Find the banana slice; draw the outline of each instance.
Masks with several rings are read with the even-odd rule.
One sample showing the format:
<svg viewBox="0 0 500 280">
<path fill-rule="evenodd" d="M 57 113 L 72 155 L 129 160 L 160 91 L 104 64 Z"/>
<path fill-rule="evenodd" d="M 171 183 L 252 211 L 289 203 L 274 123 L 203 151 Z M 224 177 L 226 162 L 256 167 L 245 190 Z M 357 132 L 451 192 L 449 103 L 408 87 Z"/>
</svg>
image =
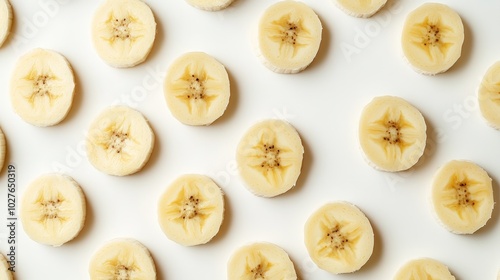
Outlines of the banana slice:
<svg viewBox="0 0 500 280">
<path fill-rule="evenodd" d="M 387 0 L 333 0 L 339 8 L 347 14 L 356 17 L 365 18 L 369 18 L 382 8 L 386 4 Z"/>
<path fill-rule="evenodd" d="M 461 55 L 461 51 L 464 40 L 464 28 L 460 16 L 453 10 L 449 7 L 443 4 L 433 3 L 426 3 L 409 13 L 405 21 L 402 33 L 402 46 L 405 57 L 417 72 L 429 75 L 435 75 L 446 71 L 455 64 Z"/>
<path fill-rule="evenodd" d="M 241 140 L 237 148 L 237 153 L 236 158 L 239 170 L 239 173 L 249 190 L 256 195 L 266 197 L 273 197 L 284 193 L 293 187 L 296 183 L 301 171 L 304 149 L 299 135 L 295 129 L 285 121 L 279 120 L 265 120 L 254 125 L 248 130 Z"/>
<path fill-rule="evenodd" d="M 233 253 L 228 262 L 227 269 L 227 279 L 230 280 L 252 279 L 273 280 L 277 279 L 288 280 L 295 280 L 297 277 L 293 263 L 286 252 L 281 248 L 275 244 L 263 242 L 242 246 Z"/>
<path fill-rule="evenodd" d="M 66 58 L 56 52 L 49 50 L 37 48 L 24 55 L 18 60 L 13 72 L 11 80 L 10 89 L 11 104 L 14 110 L 22 119 L 31 124 L 42 127 L 55 125 L 63 120 L 69 112 L 73 100 L 75 85 L 72 68 Z"/>
<path fill-rule="evenodd" d="M 59 246 L 75 238 L 84 226 L 86 214 L 86 207 L 85 196 L 80 186 L 69 176 L 57 174 L 45 174 L 34 180 L 25 190 L 21 201 L 20 216 L 24 230 L 29 237 L 38 243 L 55 246 Z"/>
<path fill-rule="evenodd" d="M 393 280 L 417 280 L 421 279 L 432 280 L 455 280 L 456 278 L 450 273 L 449 269 L 445 265 L 438 261 L 433 259 L 427 258 L 422 258 L 409 261 L 398 270 Z"/>
<path fill-rule="evenodd" d="M 103 111 L 93 122 L 90 127 L 86 142 L 87 156 L 92 165 L 99 170 L 109 175 L 124 176 L 138 172 L 148 161 L 154 146 L 154 135 L 152 130 L 147 121 L 141 113 L 126 106 L 114 106 Z"/>
<path fill-rule="evenodd" d="M 489 124 L 496 129 L 500 129 L 500 61 L 492 65 L 487 71 L 483 78 L 480 86 L 478 92 L 478 102 L 480 109 L 482 115 L 487 122 Z"/>
<path fill-rule="evenodd" d="M 363 110 L 360 119 L 359 128 L 359 137 L 360 145 L 368 162 L 375 168 L 385 171 L 390 171 L 392 172 L 406 170 L 415 165 L 424 152 L 426 143 L 426 123 L 421 113 L 414 107 L 402 98 L 391 96 L 382 96 L 374 98 Z"/>
<path fill-rule="evenodd" d="M 120 280 L 157 280 L 156 270 L 154 261 L 148 249 L 142 244 L 135 239 L 125 238 L 117 238 L 109 242 L 100 248 L 92 257 L 89 266 L 90 280 L 96 280 L 113 279 Z"/>
<path fill-rule="evenodd" d="M 224 9 L 230 5 L 234 0 L 186 0 L 186 2 L 195 7 L 203 10 L 210 11 L 218 11 Z"/>
<path fill-rule="evenodd" d="M 491 217 L 494 206 L 494 202 L 492 184 L 492 180 L 485 170 L 472 162 L 453 160 L 441 167 L 434 176 L 432 186 L 432 202 L 433 208 L 439 220 L 445 228 L 454 233 L 461 234 L 471 234 L 484 226 Z"/>
<path fill-rule="evenodd" d="M 345 202 L 336 202 L 326 204 L 313 213 L 308 219 L 305 225 L 304 234 L 305 245 L 312 260 L 322 269 L 334 274 L 349 273 L 359 270 L 368 260 L 372 255 L 374 244 L 374 235 L 373 230 L 369 221 L 362 211 L 352 204 Z"/>
<path fill-rule="evenodd" d="M 6 146 L 5 137 L 1 129 L 0 130 L 0 171 L 2 170 L 4 163 L 6 155 Z"/>
<path fill-rule="evenodd" d="M 13 15 L 12 8 L 9 1 L 7 0 L 0 0 L 0 47 L 2 46 L 9 34 L 11 30 L 12 22 Z"/>
<path fill-rule="evenodd" d="M 191 52 L 183 55 L 175 60 L 170 66 L 165 79 L 164 87 L 166 102 L 173 116 L 181 122 L 188 125 L 208 125 L 223 115 L 229 102 L 230 94 L 230 83 L 228 75 L 223 65 L 212 57 L 207 54 L 200 52 Z"/>
<path fill-rule="evenodd" d="M 128 67 L 132 67 L 145 61 L 152 48 L 156 34 L 156 24 L 154 16 L 149 6 L 141 0 L 107 0 L 96 10 L 92 23 L 92 38 L 94 46 L 98 54 L 105 62 L 114 67 L 123 68 Z"/>
<path fill-rule="evenodd" d="M 12 273 L 9 269 L 10 266 L 9 265 L 4 255 L 2 254 L 0 254 L 0 279 L 8 280 L 12 280 L 14 279 Z"/>
<path fill-rule="evenodd" d="M 267 9 L 260 18 L 258 26 L 258 53 L 264 65 L 273 71 L 279 73 L 297 73 L 305 69 L 314 59 L 319 49 L 322 37 L 322 25 L 320 20 L 314 11 L 304 3 L 290 0 L 286 0 L 274 4 Z"/>
<path fill-rule="evenodd" d="M 176 179 L 167 189 L 160 198 L 158 208 L 158 220 L 162 230 L 169 239 L 179 244 L 186 246 L 190 246 L 204 244 L 210 241 L 218 232 L 223 221 L 224 209 L 224 202 L 221 189 L 207 176 L 192 174 L 187 174 Z"/>
</svg>

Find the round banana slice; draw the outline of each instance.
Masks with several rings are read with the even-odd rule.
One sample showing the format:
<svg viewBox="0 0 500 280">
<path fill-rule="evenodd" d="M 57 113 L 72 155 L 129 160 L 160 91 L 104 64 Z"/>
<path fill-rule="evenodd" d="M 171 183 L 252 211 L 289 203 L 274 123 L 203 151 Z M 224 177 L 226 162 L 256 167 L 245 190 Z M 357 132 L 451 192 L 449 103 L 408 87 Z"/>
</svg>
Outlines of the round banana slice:
<svg viewBox="0 0 500 280">
<path fill-rule="evenodd" d="M 176 179 L 167 189 L 160 198 L 158 208 L 158 220 L 162 230 L 169 239 L 181 245 L 190 246 L 204 244 L 210 241 L 218 232 L 223 221 L 224 209 L 224 202 L 221 189 L 207 176 L 192 174 L 187 174 Z"/>
<path fill-rule="evenodd" d="M 8 280 L 12 280 L 14 279 L 12 273 L 9 269 L 10 266 L 9 265 L 4 255 L 2 254 L 0 254 L 0 279 Z"/>
<path fill-rule="evenodd" d="M 156 34 L 156 24 L 154 16 L 149 6 L 141 0 L 106 0 L 97 10 L 94 15 L 92 23 L 92 38 L 94 46 L 98 54 L 105 62 L 114 67 L 123 68 L 128 67 L 132 67 L 145 61 L 152 48 Z"/>
<path fill-rule="evenodd" d="M 347 14 L 351 16 L 363 18 L 369 18 L 382 8 L 386 4 L 387 0 L 333 0 L 339 8 Z"/>
<path fill-rule="evenodd" d="M 482 115 L 487 122 L 489 124 L 496 129 L 500 129 L 500 61 L 498 61 L 489 68 L 483 78 L 480 86 L 478 92 L 478 102 L 480 109 Z"/>
<path fill-rule="evenodd" d="M 68 113 L 71 107 L 73 99 L 75 87 L 73 72 L 69 62 L 59 53 L 49 50 L 37 48 L 20 57 L 13 71 L 11 79 L 10 90 L 11 103 L 14 110 L 21 118 L 30 124 L 43 127 L 55 125 L 63 120 Z"/>
<path fill-rule="evenodd" d="M 154 261 L 148 249 L 137 240 L 128 238 L 117 238 L 109 242 L 100 248 L 92 257 L 89 266 L 90 280 L 117 279 L 127 280 L 131 279 L 150 280 L 156 280 L 156 270 Z"/>
<path fill-rule="evenodd" d="M 336 202 L 326 204 L 313 213 L 308 219 L 305 225 L 304 234 L 305 244 L 312 260 L 322 269 L 334 274 L 349 273 L 359 270 L 368 260 L 372 255 L 374 244 L 374 235 L 373 230 L 369 221 L 362 211 L 352 204 L 345 202 Z"/>
<path fill-rule="evenodd" d="M 105 110 L 94 120 L 89 129 L 86 142 L 87 156 L 92 165 L 99 170 L 109 175 L 124 176 L 138 172 L 148 161 L 154 146 L 154 135 L 152 130 L 147 121 L 141 113 L 126 106 L 114 106 Z"/>
<path fill-rule="evenodd" d="M 422 258 L 409 261 L 398 270 L 393 280 L 412 280 L 416 279 L 439 280 L 453 280 L 457 279 L 450 273 L 448 267 L 436 260 L 428 258 Z"/>
<path fill-rule="evenodd" d="M 316 14 L 310 7 L 303 3 L 298 1 L 286 0 L 274 4 L 267 9 L 260 18 L 258 26 L 258 50 L 259 56 L 266 67 L 277 73 L 297 73 L 305 69 L 314 59 L 319 49 L 322 37 L 322 25 L 320 20 Z"/>
<path fill-rule="evenodd" d="M 276 279 L 291 280 L 297 279 L 297 277 L 293 262 L 290 259 L 287 253 L 281 248 L 275 244 L 263 242 L 246 245 L 241 247 L 234 252 L 230 258 L 227 265 L 227 280 L 253 279 L 272 280 Z"/>
<path fill-rule="evenodd" d="M 304 149 L 299 135 L 295 129 L 285 121 L 279 120 L 266 120 L 253 125 L 242 138 L 237 148 L 236 158 L 240 175 L 244 181 L 248 189 L 256 195 L 266 197 L 273 197 L 286 192 L 295 185 L 300 174 L 302 165 Z"/>
<path fill-rule="evenodd" d="M 0 47 L 2 46 L 9 34 L 11 30 L 12 22 L 13 15 L 12 8 L 9 1 L 7 0 L 0 0 Z"/>
<path fill-rule="evenodd" d="M 219 62 L 209 55 L 201 52 L 191 52 L 183 55 L 175 60 L 168 69 L 164 85 L 165 98 L 168 106 L 173 116 L 181 122 L 188 125 L 209 125 L 221 116 L 222 116 L 228 105 L 230 96 L 230 83 L 228 75 L 224 66 Z"/>
<path fill-rule="evenodd" d="M 402 32 L 402 46 L 405 57 L 417 72 L 429 75 L 435 75 L 446 71 L 455 64 L 461 55 L 462 46 L 464 41 L 464 28 L 460 16 L 453 10 L 449 7 L 443 4 L 433 3 L 425 3 L 407 15 Z"/>
<path fill-rule="evenodd" d="M 38 243 L 55 246 L 59 246 L 75 238 L 84 226 L 86 214 L 86 207 L 85 196 L 80 186 L 69 176 L 57 174 L 46 174 L 39 177 L 29 184 L 25 190 L 21 201 L 20 210 L 20 217 L 24 230 L 29 237 Z"/>
<path fill-rule="evenodd" d="M 433 208 L 439 220 L 444 227 L 453 233 L 462 234 L 471 234 L 484 226 L 491 217 L 494 206 L 492 180 L 485 170 L 472 162 L 453 160 L 441 167 L 434 176 L 432 186 L 432 202 Z"/>
<path fill-rule="evenodd" d="M 392 172 L 406 170 L 416 164 L 424 152 L 426 143 L 426 123 L 421 113 L 414 107 L 402 98 L 391 96 L 381 96 L 375 98 L 363 109 L 360 120 L 359 127 L 359 137 L 360 145 L 369 164 L 375 168 L 380 170 Z"/>
<path fill-rule="evenodd" d="M 0 171 L 2 170 L 4 163 L 6 155 L 6 146 L 5 137 L 0 127 Z"/>
<path fill-rule="evenodd" d="M 195 7 L 203 10 L 210 11 L 218 11 L 224 9 L 230 5 L 234 0 L 186 0 L 186 2 Z"/>
</svg>

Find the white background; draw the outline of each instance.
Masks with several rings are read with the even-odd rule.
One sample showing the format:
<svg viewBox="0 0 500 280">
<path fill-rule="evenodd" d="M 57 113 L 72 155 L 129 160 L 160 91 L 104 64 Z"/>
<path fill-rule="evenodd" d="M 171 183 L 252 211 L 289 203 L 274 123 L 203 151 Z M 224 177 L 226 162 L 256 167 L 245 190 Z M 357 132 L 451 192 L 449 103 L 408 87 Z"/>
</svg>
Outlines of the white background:
<svg viewBox="0 0 500 280">
<path fill-rule="evenodd" d="M 470 236 L 454 235 L 440 226 L 431 213 L 428 197 L 432 175 L 441 165 L 452 159 L 472 160 L 488 171 L 494 182 L 495 201 L 499 201 L 500 161 L 500 132 L 486 125 L 477 109 L 476 90 L 486 69 L 500 58 L 500 1 L 463 1 L 441 0 L 460 13 L 465 26 L 465 40 L 462 57 L 448 73 L 432 77 L 416 74 L 403 59 L 399 40 L 404 19 L 407 13 L 426 1 L 419 0 L 389 0 L 388 6 L 370 19 L 357 19 L 344 14 L 329 0 L 305 0 L 318 14 L 323 24 L 323 41 L 315 61 L 304 72 L 293 75 L 282 75 L 271 72 L 260 63 L 252 48 L 250 31 L 266 7 L 277 1 L 263 0 L 238 0 L 222 12 L 207 12 L 196 9 L 181 0 L 148 0 L 158 25 L 154 47 L 146 62 L 132 69 L 116 69 L 105 64 L 94 51 L 90 37 L 90 19 L 101 1 L 69 0 L 12 1 L 16 20 L 10 38 L 0 49 L 0 125 L 7 137 L 8 149 L 7 163 L 16 165 L 18 182 L 18 197 L 22 195 L 26 185 L 41 174 L 57 171 L 70 175 L 82 186 L 87 198 L 88 215 L 84 229 L 76 239 L 58 248 L 38 244 L 27 237 L 18 221 L 16 279 L 88 279 L 87 267 L 92 254 L 107 241 L 116 237 L 133 237 L 149 248 L 157 264 L 158 279 L 226 279 L 226 261 L 233 251 L 243 244 L 256 241 L 274 242 L 288 252 L 301 279 L 390 279 L 404 262 L 417 257 L 432 257 L 446 264 L 458 279 L 494 279 L 500 266 L 500 237 L 499 210 L 495 209 L 492 218 L 484 228 Z M 417 166 L 406 172 L 388 173 L 377 171 L 366 164 L 358 148 L 357 129 L 360 111 L 373 97 L 386 94 L 401 96 L 418 108 L 429 126 L 426 153 Z M 296 188 L 281 196 L 269 199 L 257 197 L 246 190 L 236 172 L 234 157 L 237 144 L 243 133 L 254 123 L 265 118 L 285 118 L 299 131 L 305 146 L 304 166 Z M 63 54 L 73 66 L 77 83 L 75 100 L 69 116 L 56 127 L 38 128 L 24 122 L 11 108 L 8 89 L 11 72 L 19 56 L 35 47 L 53 49 Z M 311 262 L 303 243 L 303 225 L 310 214 L 326 202 L 345 199 L 357 205 L 369 217 L 375 232 L 375 248 L 371 259 L 358 273 L 335 276 L 319 269 Z M 204 51 L 213 56 L 226 66 L 231 80 L 231 100 L 225 115 L 209 127 L 192 127 L 181 124 L 171 115 L 164 100 L 161 74 L 175 58 L 187 51 Z M 171 181 L 185 172 L 211 175 L 225 193 L 225 219 L 218 235 L 209 244 L 193 247 L 183 247 L 167 239 L 157 223 L 156 211 L 158 198 Z M 139 110 L 148 118 L 156 135 L 156 144 L 150 161 L 142 171 L 134 175 L 120 178 L 101 173 L 91 166 L 85 156 L 83 143 L 88 125 L 105 108 L 113 104 L 126 104 Z M 5 166 L 0 175 L 0 224 L 6 224 L 6 196 L 7 174 Z M 7 227 L 0 226 L 0 253 L 7 254 Z M 143 79 L 156 80 L 156 86 L 144 92 Z M 344 52 L 348 48 L 356 52 L 351 54 Z"/>
</svg>

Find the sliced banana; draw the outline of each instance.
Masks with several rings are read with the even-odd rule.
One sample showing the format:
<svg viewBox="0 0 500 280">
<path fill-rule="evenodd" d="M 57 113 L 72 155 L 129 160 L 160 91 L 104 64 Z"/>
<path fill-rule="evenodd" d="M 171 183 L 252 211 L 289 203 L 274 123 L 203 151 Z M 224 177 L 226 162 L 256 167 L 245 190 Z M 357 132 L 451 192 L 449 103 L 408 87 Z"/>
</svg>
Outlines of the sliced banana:
<svg viewBox="0 0 500 280">
<path fill-rule="evenodd" d="M 224 9 L 230 5 L 234 0 L 186 0 L 186 2 L 195 7 L 203 10 L 210 11 L 218 11 Z"/>
<path fill-rule="evenodd" d="M 158 206 L 158 220 L 162 230 L 169 239 L 179 244 L 186 246 L 190 246 L 204 244 L 210 241 L 218 232 L 223 221 L 224 209 L 224 202 L 221 189 L 210 178 L 206 176 L 194 174 L 188 174 L 179 177 L 170 185 L 160 198 Z"/>
<path fill-rule="evenodd" d="M 11 103 L 14 110 L 22 119 L 31 124 L 42 127 L 55 125 L 63 120 L 68 113 L 71 107 L 73 99 L 75 87 L 73 72 L 71 66 L 64 56 L 51 50 L 37 48 L 20 57 L 13 71 L 10 86 L 10 91 Z"/>
<path fill-rule="evenodd" d="M 361 210 L 352 204 L 345 202 L 335 202 L 326 204 L 314 212 L 308 219 L 305 225 L 304 232 L 304 239 L 306 247 L 311 258 L 320 268 L 334 274 L 346 273 L 350 273 L 358 270 L 368 261 L 372 254 L 374 245 L 374 233 L 371 225 L 368 219 Z"/>
<path fill-rule="evenodd" d="M 406 170 L 416 164 L 424 152 L 426 144 L 426 123 L 421 113 L 414 107 L 402 98 L 393 96 L 380 96 L 374 98 L 363 110 L 360 118 L 359 127 L 359 137 L 360 145 L 368 162 L 375 168 L 385 171 L 390 171 L 392 172 Z"/>
<path fill-rule="evenodd" d="M 9 268 L 10 267 L 4 255 L 2 254 L 0 254 L 0 279 L 9 280 L 14 280 L 13 275 Z"/>
<path fill-rule="evenodd" d="M 474 163 L 467 161 L 463 161 L 453 160 L 441 167 L 434 175 L 432 186 L 432 202 L 433 208 L 439 220 L 445 228 L 454 233 L 461 234 L 471 234 L 484 226 L 491 217 L 494 206 L 492 180 L 489 176 L 486 171 Z"/>
<path fill-rule="evenodd" d="M 181 122 L 188 125 L 209 125 L 221 116 L 222 116 L 229 102 L 230 94 L 230 83 L 229 78 L 224 66 L 219 62 L 208 54 L 200 52 L 191 52 L 183 55 L 175 60 L 170 66 L 167 72 L 164 85 L 165 98 L 168 106 L 173 116 Z"/>
<path fill-rule="evenodd" d="M 75 238 L 84 226 L 86 214 L 86 207 L 85 196 L 81 188 L 78 183 L 68 176 L 59 174 L 46 174 L 39 177 L 29 184 L 24 191 L 20 207 L 20 217 L 24 230 L 29 237 L 38 243 L 55 246 L 59 246 Z"/>
<path fill-rule="evenodd" d="M 90 280 L 140 280 L 157 280 L 156 270 L 154 261 L 148 249 L 137 240 L 129 238 L 116 238 L 103 246 L 92 256 L 89 266 Z"/>
<path fill-rule="evenodd" d="M 369 18 L 382 8 L 386 4 L 387 0 L 334 0 L 337 6 L 343 11 L 349 15 L 356 17 L 365 18 Z"/>
<path fill-rule="evenodd" d="M 461 55 L 462 46 L 464 41 L 464 29 L 462 21 L 459 15 L 452 9 L 444 4 L 434 3 L 425 3 L 407 15 L 402 32 L 402 48 L 406 58 L 416 71 L 423 74 L 432 75 L 438 74 L 446 71 L 454 65 Z"/>
<path fill-rule="evenodd" d="M 254 243 L 241 247 L 234 252 L 230 258 L 227 265 L 227 280 L 240 280 L 242 279 L 254 280 L 296 280 L 297 278 L 293 262 L 290 259 L 287 253 L 281 248 L 274 244 L 266 242 L 260 242 L 258 243 Z"/>
<path fill-rule="evenodd" d="M 94 120 L 89 129 L 86 142 L 87 156 L 92 165 L 99 170 L 109 175 L 124 176 L 135 173 L 142 169 L 149 159 L 154 146 L 154 134 L 148 122 L 141 113 L 126 106 L 115 106 L 106 109 Z"/>
<path fill-rule="evenodd" d="M 487 122 L 489 124 L 496 129 L 500 129 L 500 61 L 498 61 L 489 68 L 483 78 L 480 86 L 478 92 L 478 102 L 480 109 L 482 115 Z"/>
<path fill-rule="evenodd" d="M 265 66 L 277 73 L 297 73 L 305 69 L 314 59 L 319 49 L 322 38 L 322 25 L 320 20 L 316 14 L 310 7 L 303 3 L 298 1 L 286 0 L 271 5 L 261 16 L 258 25 L 258 54 Z"/>
<path fill-rule="evenodd" d="M 0 172 L 2 169 L 5 161 L 6 153 L 6 146 L 5 137 L 0 127 Z"/>
<path fill-rule="evenodd" d="M 156 24 L 154 16 L 149 6 L 141 0 L 105 0 L 95 13 L 92 22 L 92 38 L 94 46 L 99 56 L 107 63 L 112 66 L 121 68 L 132 67 L 145 61 L 153 46 L 156 34 Z"/>
<path fill-rule="evenodd" d="M 302 165 L 304 149 L 299 135 L 295 129 L 287 122 L 280 120 L 266 120 L 253 125 L 245 134 L 242 138 L 237 148 L 236 160 L 238 165 L 239 173 L 248 189 L 253 193 L 259 196 L 268 197 L 273 197 L 286 192 L 295 185 L 300 174 Z"/>
<path fill-rule="evenodd" d="M 11 30 L 13 14 L 11 5 L 9 1 L 10 0 L 0 0 L 0 48 L 6 40 Z"/>
<path fill-rule="evenodd" d="M 421 258 L 419 259 L 411 260 L 402 266 L 397 272 L 393 280 L 455 280 L 456 278 L 450 273 L 449 269 L 445 265 L 438 261 L 433 259 L 427 258 Z"/>
</svg>

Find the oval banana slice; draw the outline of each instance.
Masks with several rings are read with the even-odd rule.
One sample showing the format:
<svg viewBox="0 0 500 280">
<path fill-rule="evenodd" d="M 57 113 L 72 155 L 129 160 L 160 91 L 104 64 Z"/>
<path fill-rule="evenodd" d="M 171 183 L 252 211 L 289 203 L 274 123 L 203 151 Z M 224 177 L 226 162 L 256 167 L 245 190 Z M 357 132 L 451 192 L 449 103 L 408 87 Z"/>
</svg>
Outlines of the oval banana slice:
<svg viewBox="0 0 500 280">
<path fill-rule="evenodd" d="M 10 4 L 9 0 L 0 0 L 0 48 L 6 40 L 11 30 L 13 14 L 11 5 Z"/>
<path fill-rule="evenodd" d="M 407 15 L 403 28 L 401 41 L 403 52 L 406 58 L 416 71 L 423 74 L 432 75 L 438 74 L 446 71 L 454 65 L 461 55 L 462 46 L 464 41 L 464 29 L 462 21 L 459 15 L 452 9 L 444 4 L 434 3 L 425 3 Z"/>
<path fill-rule="evenodd" d="M 185 1 L 194 7 L 204 10 L 209 11 L 218 11 L 224 9 L 230 5 L 234 0 L 187 0 Z"/>
<path fill-rule="evenodd" d="M 311 258 L 320 268 L 334 274 L 346 273 L 350 273 L 358 270 L 368 261 L 372 254 L 374 245 L 374 235 L 372 227 L 368 219 L 360 209 L 350 203 L 344 202 L 336 202 L 326 204 L 314 212 L 308 219 L 305 225 L 304 232 L 304 239 L 306 247 Z"/>
<path fill-rule="evenodd" d="M 158 220 L 162 230 L 169 239 L 179 244 L 186 246 L 190 246 L 204 244 L 210 241 L 218 232 L 223 221 L 224 207 L 224 202 L 221 189 L 207 176 L 192 174 L 188 174 L 179 177 L 173 182 L 170 185 L 160 198 L 158 206 Z"/>
<path fill-rule="evenodd" d="M 85 196 L 81 188 L 78 183 L 68 176 L 59 174 L 46 174 L 37 178 L 27 186 L 21 199 L 20 212 L 20 217 L 24 230 L 29 237 L 38 243 L 55 246 L 59 246 L 75 238 L 84 226 L 86 214 L 86 207 Z"/>
<path fill-rule="evenodd" d="M 453 233 L 462 234 L 471 234 L 484 226 L 491 217 L 494 206 L 492 180 L 484 169 L 472 162 L 453 160 L 442 166 L 434 175 L 432 185 L 432 202 L 433 208 L 439 220 L 444 227 Z"/>
<path fill-rule="evenodd" d="M 304 149 L 299 135 L 295 129 L 285 121 L 279 120 L 265 120 L 254 125 L 248 130 L 242 138 L 237 148 L 236 160 L 238 165 L 239 173 L 248 189 L 256 195 L 266 197 L 273 197 L 286 192 L 295 185 L 300 174 L 302 165 Z"/>
<path fill-rule="evenodd" d="M 228 75 L 224 66 L 210 55 L 200 52 L 191 52 L 183 55 L 175 60 L 168 69 L 164 85 L 165 98 L 168 106 L 173 116 L 181 122 L 188 125 L 209 125 L 221 116 L 222 116 L 228 105 L 230 96 L 230 83 Z"/>
<path fill-rule="evenodd" d="M 123 68 L 135 66 L 145 61 L 153 46 L 156 34 L 156 24 L 154 16 L 149 6 L 141 0 L 105 0 L 97 10 L 94 15 L 92 22 L 92 38 L 94 46 L 98 54 L 105 62 L 114 67 Z"/>
<path fill-rule="evenodd" d="M 450 273 L 449 269 L 445 265 L 438 261 L 433 259 L 427 258 L 418 259 L 412 260 L 403 265 L 397 272 L 393 280 L 412 280 L 416 279 L 439 280 L 455 280 L 456 278 Z"/>
<path fill-rule="evenodd" d="M 6 144 L 5 137 L 0 127 L 0 171 L 2 170 L 4 163 L 6 155 Z"/>
<path fill-rule="evenodd" d="M 11 103 L 14 110 L 23 120 L 33 125 L 44 127 L 54 125 L 62 121 L 68 113 L 71 107 L 74 95 L 75 85 L 72 68 L 66 58 L 56 52 L 49 50 L 37 48 L 27 53 L 19 58 L 13 71 L 11 79 L 10 90 Z"/>
<path fill-rule="evenodd" d="M 240 248 L 235 251 L 230 258 L 227 265 L 227 280 L 253 279 L 272 280 L 276 279 L 291 280 L 297 279 L 297 277 L 293 262 L 290 259 L 287 253 L 281 248 L 274 244 L 266 242 L 259 242 L 240 247 Z"/>
<path fill-rule="evenodd" d="M 363 18 L 369 18 L 377 12 L 386 4 L 387 0 L 333 0 L 339 8 L 347 14 L 351 16 Z"/>
<path fill-rule="evenodd" d="M 86 142 L 87 156 L 91 164 L 99 170 L 109 175 L 124 176 L 135 173 L 142 169 L 149 159 L 154 146 L 154 134 L 148 122 L 141 113 L 126 106 L 115 106 L 106 109 L 94 120 L 90 126 Z"/>
<path fill-rule="evenodd" d="M 497 129 L 500 129 L 500 61 L 498 61 L 489 68 L 483 78 L 478 91 L 478 102 L 480 109 L 482 115 L 489 125 Z"/>
<path fill-rule="evenodd" d="M 307 68 L 314 59 L 319 49 L 322 38 L 322 25 L 320 20 L 316 14 L 310 7 L 303 3 L 298 1 L 286 0 L 274 4 L 267 8 L 260 18 L 258 25 L 258 53 L 264 65 L 274 72 L 281 73 L 297 73 Z"/>
<path fill-rule="evenodd" d="M 2 254 L 0 254 L 0 279 L 10 280 L 14 280 L 13 275 L 9 268 L 10 267 L 4 255 Z"/>
<path fill-rule="evenodd" d="M 117 279 L 126 279 L 157 280 L 155 263 L 148 249 L 143 244 L 136 240 L 129 238 L 116 238 L 103 246 L 92 256 L 89 266 L 90 280 Z"/>
<path fill-rule="evenodd" d="M 414 107 L 402 98 L 393 96 L 382 96 L 374 98 L 363 110 L 360 119 L 359 128 L 359 137 L 360 145 L 369 164 L 375 168 L 385 171 L 390 171 L 392 172 L 406 170 L 416 164 L 424 152 L 426 144 L 426 123 L 421 113 Z"/>
</svg>

